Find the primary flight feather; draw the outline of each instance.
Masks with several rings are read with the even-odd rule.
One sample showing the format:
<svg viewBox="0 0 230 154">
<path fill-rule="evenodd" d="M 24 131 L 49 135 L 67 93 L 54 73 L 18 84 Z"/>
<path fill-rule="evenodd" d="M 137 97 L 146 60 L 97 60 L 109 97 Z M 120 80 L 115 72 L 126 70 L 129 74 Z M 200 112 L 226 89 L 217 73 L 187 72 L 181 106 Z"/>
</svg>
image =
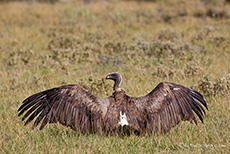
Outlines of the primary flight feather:
<svg viewBox="0 0 230 154">
<path fill-rule="evenodd" d="M 146 95 L 141 97 L 133 97 L 126 95 L 125 91 L 119 87 L 123 77 L 118 73 L 113 73 L 105 77 L 106 79 L 110 79 L 114 81 L 113 92 L 112 96 L 105 98 L 100 98 L 93 95 L 78 85 L 67 85 L 40 92 L 33 95 L 24 100 L 22 105 L 18 109 L 20 115 L 24 114 L 22 120 L 26 120 L 25 125 L 29 123 L 35 118 L 33 128 L 39 125 L 42 130 L 47 123 L 56 123 L 58 122 L 65 126 L 68 126 L 74 130 L 83 133 L 103 133 L 107 134 L 115 132 L 121 128 L 126 127 L 138 134 L 149 133 L 147 134 L 155 133 L 159 134 L 167 132 L 181 121 L 188 121 L 197 123 L 194 113 L 195 113 L 203 123 L 203 116 L 205 113 L 204 107 L 208 109 L 206 102 L 200 93 L 192 89 L 172 83 L 164 82 L 158 84 L 156 88 Z"/>
</svg>

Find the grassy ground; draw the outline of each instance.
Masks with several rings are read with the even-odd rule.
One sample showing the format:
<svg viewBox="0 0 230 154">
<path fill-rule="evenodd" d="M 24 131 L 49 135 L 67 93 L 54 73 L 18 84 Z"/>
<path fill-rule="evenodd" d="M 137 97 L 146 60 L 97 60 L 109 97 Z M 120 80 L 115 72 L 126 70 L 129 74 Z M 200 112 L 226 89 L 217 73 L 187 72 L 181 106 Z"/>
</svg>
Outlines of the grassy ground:
<svg viewBox="0 0 230 154">
<path fill-rule="evenodd" d="M 0 116 L 0 153 L 141 153 L 230 153 L 230 107 L 229 103 L 230 81 L 230 5 L 223 1 L 213 1 L 201 0 L 187 1 L 175 0 L 177 1 L 138 2 L 131 1 L 119 2 L 95 2 L 89 3 L 77 2 L 49 4 L 43 3 L 28 4 L 24 3 L 6 3 L 0 4 Z M 199 122 L 198 126 L 187 123 L 181 123 L 167 134 L 159 136 L 127 136 L 123 137 L 115 136 L 83 135 L 75 132 L 58 124 L 45 127 L 41 132 L 37 129 L 31 130 L 31 125 L 24 127 L 19 116 L 17 118 L 17 110 L 23 100 L 31 94 L 50 88 L 65 84 L 74 83 L 81 85 L 94 94 L 101 97 L 109 96 L 112 92 L 112 83 L 103 79 L 108 73 L 119 71 L 123 76 L 122 86 L 129 95 L 136 96 L 143 95 L 150 91 L 161 81 L 169 81 L 191 87 L 201 92 L 207 100 L 209 108 L 203 124 Z"/>
</svg>

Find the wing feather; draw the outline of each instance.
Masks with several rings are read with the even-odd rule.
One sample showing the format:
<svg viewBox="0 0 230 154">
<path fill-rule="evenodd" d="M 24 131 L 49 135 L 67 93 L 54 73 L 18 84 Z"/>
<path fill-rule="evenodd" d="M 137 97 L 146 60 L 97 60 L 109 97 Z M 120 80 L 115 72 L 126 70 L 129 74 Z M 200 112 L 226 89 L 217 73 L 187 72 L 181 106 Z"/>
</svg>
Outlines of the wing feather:
<svg viewBox="0 0 230 154">
<path fill-rule="evenodd" d="M 104 117 L 107 111 L 107 107 L 109 104 L 108 98 L 99 98 L 91 94 L 78 85 L 67 85 L 47 90 L 33 95 L 24 100 L 22 105 L 18 109 L 20 115 L 24 114 L 22 120 L 26 120 L 25 125 L 29 123 L 35 119 L 33 126 L 33 128 L 39 125 L 41 121 L 40 129 L 43 129 L 47 123 L 54 123 L 58 122 L 63 125 L 68 126 L 75 130 L 82 132 L 96 132 L 103 124 L 101 119 Z"/>
<path fill-rule="evenodd" d="M 130 97 L 132 102 L 133 101 L 139 112 L 145 113 L 145 115 L 150 118 L 143 117 L 147 122 L 146 128 L 148 132 L 163 133 L 168 131 L 182 120 L 191 122 L 194 121 L 196 125 L 197 123 L 194 113 L 195 113 L 203 123 L 203 112 L 205 115 L 205 111 L 203 106 L 208 110 L 207 104 L 202 95 L 198 92 L 192 89 L 179 85 L 172 83 L 162 82 L 152 91 L 148 94 L 144 96 L 140 97 Z"/>
</svg>

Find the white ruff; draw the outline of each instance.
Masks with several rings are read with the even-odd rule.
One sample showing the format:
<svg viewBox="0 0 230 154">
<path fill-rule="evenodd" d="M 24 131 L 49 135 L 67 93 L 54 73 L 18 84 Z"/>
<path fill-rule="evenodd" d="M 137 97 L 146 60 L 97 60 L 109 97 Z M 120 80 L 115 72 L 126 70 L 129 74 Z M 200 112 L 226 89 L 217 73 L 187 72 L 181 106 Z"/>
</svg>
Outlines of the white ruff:
<svg viewBox="0 0 230 154">
<path fill-rule="evenodd" d="M 123 115 L 121 111 L 120 110 L 120 120 L 118 124 L 122 126 L 123 127 L 125 125 L 129 125 L 127 119 L 125 112 Z"/>
</svg>

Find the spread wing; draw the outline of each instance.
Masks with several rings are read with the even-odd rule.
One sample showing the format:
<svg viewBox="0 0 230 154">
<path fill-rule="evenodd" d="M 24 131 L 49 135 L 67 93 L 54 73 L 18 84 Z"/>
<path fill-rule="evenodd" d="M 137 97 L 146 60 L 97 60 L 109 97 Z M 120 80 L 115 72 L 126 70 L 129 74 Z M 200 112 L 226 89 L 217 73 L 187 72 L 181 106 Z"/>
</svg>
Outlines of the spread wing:
<svg viewBox="0 0 230 154">
<path fill-rule="evenodd" d="M 203 118 L 202 118 L 205 113 L 203 106 L 208 109 L 206 102 L 201 94 L 194 90 L 183 86 L 170 83 L 164 82 L 159 84 L 155 89 L 148 94 L 142 97 L 130 97 L 131 101 L 135 106 L 137 114 L 133 115 L 143 115 L 140 117 L 133 117 L 133 119 L 138 119 L 139 123 L 139 127 L 142 127 L 142 131 L 144 128 L 149 133 L 154 132 L 158 134 L 166 132 L 176 125 L 182 120 L 191 122 L 194 121 L 196 125 L 197 123 L 193 110 L 203 123 Z"/>
<path fill-rule="evenodd" d="M 83 133 L 87 133 L 98 132 L 103 131 L 103 119 L 107 111 L 107 107 L 109 104 L 109 98 L 99 98 L 91 94 L 78 85 L 67 85 L 47 90 L 33 95 L 24 100 L 23 103 L 18 110 L 19 112 L 19 116 L 26 112 L 21 120 L 26 120 L 25 125 L 29 123 L 34 119 L 36 119 L 33 125 L 33 129 L 35 127 L 42 121 L 40 128 L 41 129 L 48 123 L 55 123 L 59 122 L 63 125 L 68 126 L 75 130 Z"/>
</svg>

